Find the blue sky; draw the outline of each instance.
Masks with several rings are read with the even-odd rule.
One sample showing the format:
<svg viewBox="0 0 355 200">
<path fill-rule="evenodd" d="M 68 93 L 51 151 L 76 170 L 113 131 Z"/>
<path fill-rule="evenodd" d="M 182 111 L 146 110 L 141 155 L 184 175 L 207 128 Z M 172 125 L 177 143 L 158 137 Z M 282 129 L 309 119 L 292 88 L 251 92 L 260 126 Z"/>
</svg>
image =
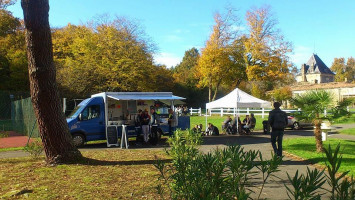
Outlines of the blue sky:
<svg viewBox="0 0 355 200">
<path fill-rule="evenodd" d="M 278 27 L 287 40 L 292 42 L 294 51 L 290 57 L 299 69 L 301 64 L 307 62 L 310 56 L 315 53 L 330 67 L 335 57 L 355 57 L 355 0 L 334 1 L 328 0 L 300 0 L 296 1 L 288 0 L 236 0 L 232 1 L 220 0 L 123 0 L 50 0 L 49 20 L 52 27 L 61 27 L 69 24 L 82 24 L 101 14 L 124 16 L 138 20 L 147 34 L 158 47 L 158 51 L 154 58 L 156 63 L 165 64 L 169 67 L 178 64 L 181 60 L 186 50 L 195 47 L 199 49 L 203 47 L 211 32 L 214 23 L 213 16 L 216 11 L 223 12 L 226 5 L 231 5 L 238 10 L 237 15 L 241 18 L 242 26 L 246 28 L 245 23 L 245 12 L 253 7 L 259 7 L 263 5 L 270 5 L 272 11 L 279 22 Z M 16 17 L 23 18 L 22 11 L 19 0 L 16 4 L 8 8 Z"/>
</svg>

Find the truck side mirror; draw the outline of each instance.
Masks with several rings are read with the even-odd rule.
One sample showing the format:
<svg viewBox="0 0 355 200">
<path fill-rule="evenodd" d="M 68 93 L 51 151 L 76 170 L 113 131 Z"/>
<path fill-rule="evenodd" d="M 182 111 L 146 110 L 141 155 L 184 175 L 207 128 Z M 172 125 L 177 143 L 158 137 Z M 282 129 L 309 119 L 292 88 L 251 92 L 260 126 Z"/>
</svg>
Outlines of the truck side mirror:
<svg viewBox="0 0 355 200">
<path fill-rule="evenodd" d="M 78 117 L 79 121 L 82 121 L 82 114 L 80 113 Z"/>
</svg>

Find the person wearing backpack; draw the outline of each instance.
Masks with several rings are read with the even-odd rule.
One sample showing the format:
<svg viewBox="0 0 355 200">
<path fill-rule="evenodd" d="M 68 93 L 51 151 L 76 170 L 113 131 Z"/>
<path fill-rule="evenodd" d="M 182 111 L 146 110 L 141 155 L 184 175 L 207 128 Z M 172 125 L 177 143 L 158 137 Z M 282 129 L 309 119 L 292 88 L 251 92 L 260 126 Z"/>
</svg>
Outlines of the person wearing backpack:
<svg viewBox="0 0 355 200">
<path fill-rule="evenodd" d="M 274 153 L 278 156 L 282 157 L 282 141 L 284 132 L 284 128 L 287 126 L 288 120 L 286 112 L 282 111 L 280 108 L 281 104 L 278 102 L 274 102 L 274 109 L 269 114 L 269 116 L 268 121 L 272 128 L 271 137 L 271 143 L 274 150 Z M 276 147 L 276 143 L 277 141 L 277 145 Z"/>
</svg>

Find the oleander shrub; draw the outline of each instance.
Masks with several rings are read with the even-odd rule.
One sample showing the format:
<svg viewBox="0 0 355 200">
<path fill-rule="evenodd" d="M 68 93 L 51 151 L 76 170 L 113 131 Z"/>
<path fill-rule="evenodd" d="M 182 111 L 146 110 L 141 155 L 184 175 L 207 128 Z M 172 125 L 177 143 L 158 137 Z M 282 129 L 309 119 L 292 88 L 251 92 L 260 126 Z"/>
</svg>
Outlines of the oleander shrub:
<svg viewBox="0 0 355 200">
<path fill-rule="evenodd" d="M 259 151 L 246 151 L 240 146 L 229 146 L 223 149 L 218 149 L 206 154 L 199 151 L 198 147 L 201 143 L 201 136 L 190 131 L 182 131 L 178 130 L 175 135 L 168 140 L 171 148 L 166 151 L 172 158 L 172 162 L 168 164 L 157 159 L 155 166 L 159 171 L 157 191 L 163 199 L 246 199 L 250 198 L 251 192 L 246 187 L 253 187 L 253 183 L 250 182 L 251 178 L 255 179 L 255 173 L 262 173 L 262 186 L 259 195 L 260 196 L 264 185 L 270 177 L 277 171 L 279 166 L 283 159 L 274 155 L 271 160 L 264 160 Z"/>
</svg>

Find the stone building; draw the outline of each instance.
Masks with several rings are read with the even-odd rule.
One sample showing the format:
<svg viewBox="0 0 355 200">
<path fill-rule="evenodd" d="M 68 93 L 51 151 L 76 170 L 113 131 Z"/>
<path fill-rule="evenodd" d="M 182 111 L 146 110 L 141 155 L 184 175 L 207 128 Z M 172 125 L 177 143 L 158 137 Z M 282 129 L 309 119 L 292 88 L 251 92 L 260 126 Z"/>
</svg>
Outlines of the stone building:
<svg viewBox="0 0 355 200">
<path fill-rule="evenodd" d="M 309 83 L 313 84 L 326 83 L 333 82 L 335 74 L 329 69 L 319 57 L 315 54 L 313 54 L 310 58 L 306 64 L 302 64 L 300 73 L 296 77 L 297 82 L 302 84 L 303 83 Z"/>
<path fill-rule="evenodd" d="M 330 82 L 332 83 L 314 84 L 306 84 L 302 85 L 302 84 L 292 86 L 292 90 L 293 96 L 302 94 L 309 91 L 314 90 L 322 90 L 329 91 L 332 95 L 334 99 L 335 100 L 339 102 L 345 98 L 348 98 L 355 97 L 355 83 L 337 82 Z"/>
</svg>

